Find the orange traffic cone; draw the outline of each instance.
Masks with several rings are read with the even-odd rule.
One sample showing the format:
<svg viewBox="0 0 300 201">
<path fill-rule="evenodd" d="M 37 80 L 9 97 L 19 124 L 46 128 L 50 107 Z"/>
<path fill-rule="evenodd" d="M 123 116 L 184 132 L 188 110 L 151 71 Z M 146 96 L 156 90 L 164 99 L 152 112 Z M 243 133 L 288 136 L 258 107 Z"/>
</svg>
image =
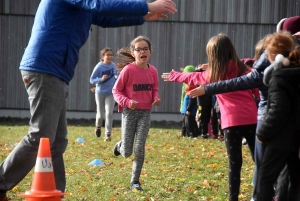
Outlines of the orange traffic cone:
<svg viewBox="0 0 300 201">
<path fill-rule="evenodd" d="M 56 186 L 54 177 L 52 161 L 50 149 L 50 143 L 49 138 L 41 138 L 35 167 L 33 181 L 32 185 L 31 190 L 25 192 L 25 194 L 20 194 L 17 196 L 25 196 L 25 200 L 23 201 L 61 201 L 61 196 L 67 195 L 66 194 L 58 190 L 56 190 Z"/>
</svg>

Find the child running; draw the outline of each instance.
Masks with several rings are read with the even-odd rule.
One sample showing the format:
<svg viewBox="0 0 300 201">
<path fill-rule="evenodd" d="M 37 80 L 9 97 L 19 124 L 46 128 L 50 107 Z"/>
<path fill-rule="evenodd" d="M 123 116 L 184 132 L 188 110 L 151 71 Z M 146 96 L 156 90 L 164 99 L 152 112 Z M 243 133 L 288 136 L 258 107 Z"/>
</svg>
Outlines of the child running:
<svg viewBox="0 0 300 201">
<path fill-rule="evenodd" d="M 104 141 L 111 141 L 111 137 L 113 120 L 113 111 L 115 103 L 114 98 L 112 94 L 112 87 L 114 86 L 117 74 L 117 73 L 113 59 L 113 52 L 111 48 L 105 48 L 101 50 L 100 55 L 101 59 L 99 63 L 95 67 L 91 75 L 90 79 L 90 83 L 96 85 L 95 94 L 95 100 L 97 108 L 96 121 L 95 126 L 96 124 L 95 133 L 96 137 L 101 137 L 101 128 L 102 122 L 105 115 L 105 136 Z"/>
<path fill-rule="evenodd" d="M 122 113 L 122 140 L 115 145 L 114 152 L 116 156 L 121 155 L 126 158 L 131 156 L 134 150 L 134 158 L 132 170 L 132 177 L 130 182 L 130 186 L 133 191 L 141 191 L 143 190 L 139 181 L 145 157 L 145 145 L 147 136 L 149 131 L 151 118 L 150 117 L 152 105 L 159 106 L 160 104 L 160 98 L 158 92 L 158 74 L 156 68 L 150 64 L 148 62 L 152 53 L 150 40 L 144 36 L 139 36 L 130 42 L 130 48 L 122 48 L 118 53 L 117 64 L 118 68 L 122 68 L 122 65 L 126 65 L 122 70 L 114 86 L 112 91 L 115 99 L 118 104 L 118 111 Z"/>
<path fill-rule="evenodd" d="M 245 90 L 243 91 L 239 91 L 216 95 L 219 103 L 221 114 L 221 125 L 224 132 L 225 141 L 229 162 L 229 167 L 228 171 L 229 177 L 229 201 L 238 201 L 238 197 L 240 188 L 240 176 L 242 164 L 242 140 L 244 136 L 247 140 L 250 151 L 253 158 L 254 151 L 255 135 L 257 107 L 250 90 Z M 238 57 L 234 47 L 229 38 L 224 34 L 219 34 L 210 39 L 206 47 L 206 51 L 208 56 L 208 66 L 206 70 L 207 71 L 184 74 L 173 71 L 170 73 L 165 73 L 161 76 L 165 81 L 182 82 L 189 84 L 204 84 L 232 78 L 245 74 L 251 71 Z M 253 91 L 257 96 L 258 94 L 257 88 Z"/>
</svg>

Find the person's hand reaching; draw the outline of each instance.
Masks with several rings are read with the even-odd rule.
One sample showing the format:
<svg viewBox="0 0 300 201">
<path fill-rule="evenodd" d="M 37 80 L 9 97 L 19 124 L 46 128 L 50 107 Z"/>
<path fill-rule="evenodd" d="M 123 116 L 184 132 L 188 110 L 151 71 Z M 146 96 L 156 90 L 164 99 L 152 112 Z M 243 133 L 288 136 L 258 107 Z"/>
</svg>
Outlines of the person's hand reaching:
<svg viewBox="0 0 300 201">
<path fill-rule="evenodd" d="M 165 18 L 169 17 L 167 15 L 162 13 L 158 13 L 148 12 L 148 14 L 144 16 L 144 20 L 147 21 L 153 21 L 161 18 Z"/>
<path fill-rule="evenodd" d="M 172 14 L 176 12 L 177 12 L 176 4 L 171 0 L 157 0 L 151 3 L 148 3 L 148 11 L 152 13 L 159 13 Z"/>
<path fill-rule="evenodd" d="M 296 38 L 300 38 L 300 32 L 298 32 L 292 35 L 292 36 Z"/>
<path fill-rule="evenodd" d="M 161 75 L 161 79 L 162 77 L 164 81 L 169 81 L 170 75 L 170 73 L 164 73 Z M 173 68 L 171 72 L 174 72 L 174 70 Z"/>
<path fill-rule="evenodd" d="M 205 94 L 204 86 L 200 84 L 200 86 L 194 89 L 187 93 L 189 95 L 193 97 L 196 97 L 201 96 Z"/>
</svg>

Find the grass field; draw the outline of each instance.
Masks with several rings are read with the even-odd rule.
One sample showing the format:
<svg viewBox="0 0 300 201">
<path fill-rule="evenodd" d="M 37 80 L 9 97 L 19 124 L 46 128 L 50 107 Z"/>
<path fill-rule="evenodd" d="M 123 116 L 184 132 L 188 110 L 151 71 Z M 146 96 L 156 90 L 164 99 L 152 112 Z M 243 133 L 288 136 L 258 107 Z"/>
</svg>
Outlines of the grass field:
<svg viewBox="0 0 300 201">
<path fill-rule="evenodd" d="M 160 201 L 164 200 L 187 201 L 224 201 L 228 200 L 228 177 L 227 168 L 228 164 L 225 143 L 217 140 L 209 139 L 197 139 L 183 138 L 179 136 L 180 128 L 151 128 L 147 139 L 145 163 L 141 175 L 141 181 L 144 191 L 139 193 L 132 192 L 129 188 L 133 156 L 129 158 L 117 157 L 113 155 L 113 148 L 116 142 L 120 140 L 120 127 L 113 128 L 113 138 L 111 142 L 104 142 L 102 137 L 97 139 L 93 133 L 94 129 L 93 125 L 79 124 L 75 125 L 68 125 L 68 132 L 69 144 L 64 155 L 67 178 L 67 183 L 66 192 L 70 195 L 65 197 L 64 201 L 121 201 L 125 200 Z M 3 161 L 6 157 L 27 132 L 28 128 L 27 123 L 0 123 L 0 160 Z M 252 159 L 247 146 L 243 146 L 243 165 L 241 179 L 241 184 L 240 201 L 249 201 L 251 197 L 252 187 L 251 183 L 254 166 Z M 15 201 L 24 200 L 24 198 L 16 195 L 31 189 L 31 185 L 34 172 L 32 171 L 14 188 L 8 192 L 8 197 Z M 89 166 L 88 164 L 95 159 L 100 159 L 106 166 Z M 82 138 L 87 142 L 83 143 L 75 142 L 77 138 Z"/>
</svg>

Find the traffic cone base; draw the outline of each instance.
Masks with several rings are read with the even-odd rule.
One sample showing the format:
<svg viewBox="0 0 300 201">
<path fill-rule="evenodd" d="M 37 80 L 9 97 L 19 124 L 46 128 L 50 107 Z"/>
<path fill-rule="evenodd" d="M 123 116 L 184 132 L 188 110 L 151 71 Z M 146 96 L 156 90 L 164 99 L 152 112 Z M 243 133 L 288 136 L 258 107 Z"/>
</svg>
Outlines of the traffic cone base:
<svg viewBox="0 0 300 201">
<path fill-rule="evenodd" d="M 18 194 L 18 196 L 25 196 L 25 201 L 61 201 L 61 197 L 67 194 L 60 191 L 56 189 L 55 181 L 54 177 L 52 161 L 50 147 L 50 143 L 49 138 L 41 138 L 35 167 L 33 181 L 32 185 L 31 190 L 27 191 L 23 194 Z"/>
</svg>

